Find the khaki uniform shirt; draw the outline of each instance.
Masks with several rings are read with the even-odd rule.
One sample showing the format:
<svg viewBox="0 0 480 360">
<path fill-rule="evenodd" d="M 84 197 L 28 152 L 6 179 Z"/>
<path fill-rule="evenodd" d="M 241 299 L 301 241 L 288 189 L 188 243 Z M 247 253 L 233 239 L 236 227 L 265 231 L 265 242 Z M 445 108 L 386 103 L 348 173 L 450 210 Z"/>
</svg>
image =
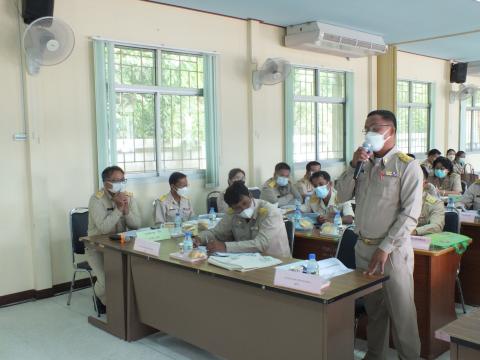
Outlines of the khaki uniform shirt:
<svg viewBox="0 0 480 360">
<path fill-rule="evenodd" d="M 464 165 L 462 165 L 459 163 L 455 161 L 453 161 L 453 172 L 460 175 L 463 174 L 464 174 L 465 169 Z"/>
<path fill-rule="evenodd" d="M 140 227 L 141 223 L 141 218 L 137 202 L 132 193 L 126 193 L 129 197 L 129 212 L 126 216 L 118 209 L 113 201 L 111 194 L 107 191 L 102 189 L 95 194 L 91 196 L 89 203 L 89 212 L 88 235 L 103 235 L 114 234 L 127 231 L 127 229 L 136 229 Z"/>
<path fill-rule="evenodd" d="M 421 164 L 421 166 L 425 167 L 428 172 L 429 175 L 433 175 L 434 171 L 433 166 L 432 162 L 431 164 L 426 158 Z"/>
<path fill-rule="evenodd" d="M 219 213 L 226 213 L 229 207 L 227 203 L 224 200 L 224 192 L 221 192 L 217 197 L 217 208 Z"/>
<path fill-rule="evenodd" d="M 424 191 L 423 196 L 423 202 L 422 207 L 421 214 L 418 220 L 418 224 L 416 229 L 417 235 L 423 235 L 433 233 L 437 233 L 442 232 L 445 224 L 445 214 L 444 203 L 439 199 Z"/>
<path fill-rule="evenodd" d="M 453 191 L 459 192 L 460 193 L 462 192 L 461 179 L 460 175 L 456 173 L 452 172 L 444 178 L 440 179 L 432 175 L 429 176 L 428 181 L 429 182 L 433 184 L 438 190 Z"/>
<path fill-rule="evenodd" d="M 355 232 L 362 238 L 378 242 L 378 247 L 387 253 L 391 253 L 394 249 L 407 243 L 410 235 L 417 225 L 417 220 L 420 215 L 422 204 L 422 187 L 423 174 L 418 162 L 394 147 L 382 158 L 371 159 L 365 162 L 363 171 L 359 176 L 356 183 L 353 179 L 354 170 L 351 166 L 341 175 L 336 185 L 338 202 L 345 202 L 355 196 L 356 202 L 355 220 L 356 224 Z"/>
<path fill-rule="evenodd" d="M 317 213 L 321 215 L 328 215 L 329 207 L 334 207 L 338 210 L 340 210 L 343 216 L 350 216 L 354 217 L 354 213 L 350 201 L 342 203 L 337 202 L 337 192 L 333 188 L 327 205 L 323 200 L 324 199 L 319 199 L 315 193 L 311 197 L 308 203 L 302 206 L 302 211 L 307 213 L 312 212 Z"/>
<path fill-rule="evenodd" d="M 313 184 L 310 181 L 307 176 L 305 176 L 300 180 L 295 184 L 295 185 L 299 194 L 300 194 L 304 200 L 306 196 L 310 196 L 313 194 L 314 188 Z"/>
<path fill-rule="evenodd" d="M 299 193 L 296 188 L 289 180 L 288 186 L 279 187 L 274 178 L 270 178 L 262 186 L 260 198 L 273 204 L 278 203 L 278 207 L 289 205 L 295 205 L 295 200 L 302 201 L 301 195 Z"/>
<path fill-rule="evenodd" d="M 474 183 L 469 186 L 465 192 L 461 201 L 467 208 L 471 208 L 475 210 L 480 210 L 480 180 L 476 180 Z"/>
<path fill-rule="evenodd" d="M 225 242 L 227 252 L 260 252 L 271 256 L 286 257 L 290 257 L 290 252 L 286 228 L 280 210 L 269 203 L 263 200 L 254 199 L 255 208 L 253 217 L 248 221 L 229 209 L 225 215 L 214 228 L 200 233 L 199 236 L 203 244 L 212 239 Z"/>
<path fill-rule="evenodd" d="M 174 222 L 177 212 L 179 212 L 182 219 L 182 221 L 187 221 L 193 217 L 194 213 L 193 208 L 189 199 L 184 197 L 180 197 L 180 204 L 175 200 L 171 192 L 170 192 L 157 199 L 155 203 L 154 220 L 155 224 L 170 222 Z"/>
</svg>

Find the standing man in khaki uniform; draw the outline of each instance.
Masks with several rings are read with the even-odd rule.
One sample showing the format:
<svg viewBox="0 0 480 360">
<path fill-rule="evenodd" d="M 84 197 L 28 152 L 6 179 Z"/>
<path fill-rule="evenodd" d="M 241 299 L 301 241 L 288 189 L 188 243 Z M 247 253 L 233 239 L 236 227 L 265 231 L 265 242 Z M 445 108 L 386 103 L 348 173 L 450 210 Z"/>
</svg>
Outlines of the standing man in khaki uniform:
<svg viewBox="0 0 480 360">
<path fill-rule="evenodd" d="M 211 252 L 260 252 L 271 256 L 284 257 L 290 257 L 290 252 L 286 230 L 282 215 L 279 210 L 266 201 L 254 199 L 251 195 L 247 187 L 241 182 L 235 182 L 226 190 L 224 198 L 226 202 L 230 207 L 225 215 L 215 228 L 200 233 L 197 243 L 207 243 L 207 249 Z"/>
<path fill-rule="evenodd" d="M 190 199 L 187 197 L 189 192 L 187 176 L 185 174 L 178 172 L 174 172 L 169 176 L 170 192 L 162 196 L 155 201 L 154 218 L 154 222 L 156 225 L 168 222 L 174 222 L 177 213 L 179 213 L 183 221 L 187 221 L 194 216 L 194 211 Z"/>
<path fill-rule="evenodd" d="M 413 232 L 414 235 L 423 235 L 442 232 L 445 224 L 445 210 L 443 201 L 429 193 L 429 183 L 427 182 L 428 176 L 428 171 L 425 167 L 421 166 L 424 177 L 423 187 L 424 185 L 422 207 L 421 214 L 418 220 L 417 228 Z"/>
<path fill-rule="evenodd" d="M 288 205 L 294 205 L 298 202 L 302 202 L 302 198 L 297 189 L 290 181 L 290 174 L 291 170 L 289 165 L 283 162 L 282 162 L 275 165 L 274 176 L 266 181 L 262 186 L 260 198 L 273 204 L 278 204 L 278 207 L 282 207 Z"/>
<path fill-rule="evenodd" d="M 141 219 L 137 202 L 132 193 L 125 192 L 126 182 L 124 175 L 124 171 L 118 166 L 112 166 L 106 168 L 102 173 L 102 179 L 104 187 L 95 194 L 91 196 L 89 203 L 89 213 L 88 236 L 113 234 L 127 231 L 127 229 L 136 229 L 140 227 Z M 100 313 L 105 313 L 105 276 L 103 262 L 103 253 L 96 250 L 95 246 L 86 242 L 86 254 L 88 262 L 97 278 L 95 285 L 95 289 L 97 308 Z"/>
<path fill-rule="evenodd" d="M 382 289 L 365 297 L 365 305 L 368 317 L 368 351 L 364 359 L 386 360 L 389 341 L 390 321 L 393 329 L 393 340 L 400 359 L 405 360 L 420 359 L 420 344 L 414 300 L 413 272 L 414 256 L 409 236 L 415 229 L 422 205 L 422 173 L 419 163 L 397 149 L 395 143 L 397 125 L 395 116 L 391 111 L 377 110 L 369 113 L 365 124 L 366 142 L 370 144 L 370 153 L 361 147 L 354 153 L 352 161 L 337 183 L 337 197 L 340 202 L 349 201 L 354 195 L 356 200 L 356 233 L 360 236 L 355 248 L 356 266 L 368 274 L 382 273 L 389 276 Z M 363 170 L 356 181 L 353 178 L 357 162 L 363 162 Z"/>
<path fill-rule="evenodd" d="M 480 210 L 480 179 L 478 179 L 468 187 L 463 196 L 461 201 L 465 206 L 467 209 Z"/>
<path fill-rule="evenodd" d="M 321 171 L 321 164 L 316 161 L 312 161 L 307 163 L 306 168 L 306 172 L 303 178 L 299 180 L 296 184 L 297 190 L 301 196 L 304 201 L 307 196 L 313 195 L 314 187 L 309 178 L 315 173 Z"/>
</svg>

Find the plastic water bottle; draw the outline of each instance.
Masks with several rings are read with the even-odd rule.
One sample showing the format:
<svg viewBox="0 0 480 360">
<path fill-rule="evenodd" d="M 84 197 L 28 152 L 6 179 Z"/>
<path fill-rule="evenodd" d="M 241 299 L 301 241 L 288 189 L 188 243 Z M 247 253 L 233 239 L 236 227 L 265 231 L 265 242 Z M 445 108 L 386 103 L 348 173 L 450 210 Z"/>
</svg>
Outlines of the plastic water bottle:
<svg viewBox="0 0 480 360">
<path fill-rule="evenodd" d="M 334 223 L 335 227 L 339 230 L 342 226 L 342 219 L 340 213 L 341 212 L 337 210 L 334 217 Z"/>
<path fill-rule="evenodd" d="M 311 196 L 312 195 L 307 194 L 305 197 L 304 202 L 304 204 L 308 204 L 310 200 Z"/>
<path fill-rule="evenodd" d="M 178 234 L 181 230 L 182 224 L 182 220 L 181 216 L 179 212 L 177 212 L 175 218 L 175 230 Z"/>
<path fill-rule="evenodd" d="M 453 211 L 457 210 L 455 208 L 455 203 L 453 197 L 450 197 L 448 198 L 447 211 Z"/>
<path fill-rule="evenodd" d="M 193 245 L 192 234 L 191 232 L 185 232 L 185 235 L 183 243 L 183 253 L 186 254 L 190 253 L 193 249 Z"/>
<path fill-rule="evenodd" d="M 296 205 L 296 209 L 294 215 L 294 224 L 297 226 L 302 218 L 302 214 L 300 209 L 300 205 Z"/>
<path fill-rule="evenodd" d="M 310 253 L 308 257 L 308 261 L 306 267 L 306 273 L 315 275 L 318 274 L 319 270 L 319 268 L 318 264 L 316 260 L 316 256 L 314 253 Z"/>
<path fill-rule="evenodd" d="M 209 211 L 209 218 L 210 222 L 214 222 L 216 219 L 216 213 L 214 207 L 211 207 Z"/>
</svg>

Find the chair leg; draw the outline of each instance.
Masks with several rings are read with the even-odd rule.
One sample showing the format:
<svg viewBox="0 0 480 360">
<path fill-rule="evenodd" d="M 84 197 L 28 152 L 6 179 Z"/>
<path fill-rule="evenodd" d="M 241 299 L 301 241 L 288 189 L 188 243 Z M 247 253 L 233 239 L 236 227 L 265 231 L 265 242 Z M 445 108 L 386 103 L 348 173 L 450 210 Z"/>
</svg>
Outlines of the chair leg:
<svg viewBox="0 0 480 360">
<path fill-rule="evenodd" d="M 69 306 L 71 302 L 72 292 L 73 294 L 73 289 L 75 281 L 77 271 L 75 270 L 73 274 L 72 280 L 70 286 L 69 294 L 67 302 L 67 306 Z"/>
<path fill-rule="evenodd" d="M 91 272 L 89 270 L 88 272 L 89 276 L 92 290 L 93 294 L 93 297 L 94 309 L 97 315 L 97 317 L 100 317 L 100 315 L 99 311 L 97 307 L 96 300 L 96 295 L 94 287 L 94 284 Z"/>
<path fill-rule="evenodd" d="M 464 299 L 463 292 L 461 284 L 458 273 L 457 272 L 456 281 L 457 285 L 460 296 L 461 303 L 464 315 L 465 314 L 466 314 L 465 304 Z"/>
<path fill-rule="evenodd" d="M 358 330 L 359 317 L 355 317 L 354 324 L 354 349 L 355 347 L 356 342 L 357 328 Z"/>
</svg>

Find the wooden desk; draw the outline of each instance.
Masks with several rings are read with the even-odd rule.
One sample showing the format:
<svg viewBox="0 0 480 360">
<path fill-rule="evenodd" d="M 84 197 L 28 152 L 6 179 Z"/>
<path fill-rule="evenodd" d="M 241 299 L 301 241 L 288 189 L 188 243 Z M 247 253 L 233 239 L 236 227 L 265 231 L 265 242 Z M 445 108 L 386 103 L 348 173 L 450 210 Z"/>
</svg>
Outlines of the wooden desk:
<svg viewBox="0 0 480 360">
<path fill-rule="evenodd" d="M 414 269 L 414 296 L 417 313 L 417 319 L 421 344 L 421 356 L 427 359 L 432 359 L 437 357 L 442 353 L 448 350 L 448 344 L 435 338 L 435 330 L 456 319 L 455 304 L 455 278 L 460 259 L 453 248 L 427 251 L 414 249 L 415 258 Z M 293 256 L 297 258 L 305 258 L 308 253 L 316 253 L 320 259 L 335 256 L 338 238 L 322 236 L 317 229 L 310 234 L 296 233 L 294 247 Z M 359 336 L 365 333 L 366 320 L 361 320 L 359 327 Z"/>
<path fill-rule="evenodd" d="M 450 342 L 450 359 L 455 360 L 476 360 L 480 359 L 480 310 L 476 310 L 450 323 L 437 331 L 437 338 Z"/>
<path fill-rule="evenodd" d="M 124 288 L 124 312 L 117 311 L 122 306 L 115 304 L 119 299 L 107 293 L 107 325 L 99 326 L 98 321 L 88 321 L 117 336 L 119 324 L 125 322 L 125 340 L 136 340 L 156 329 L 180 338 L 215 354 L 230 359 L 288 359 L 304 357 L 326 359 L 353 359 L 353 324 L 355 299 L 379 289 L 387 278 L 382 276 L 368 277 L 358 272 L 349 273 L 333 279 L 330 287 L 320 296 L 282 288 L 273 285 L 274 267 L 242 273 L 225 270 L 203 262 L 197 265 L 190 265 L 170 258 L 169 254 L 178 249 L 178 241 L 172 240 L 162 241 L 160 256 L 154 257 L 133 251 L 133 243 L 122 245 L 105 237 L 91 237 L 84 239 L 100 245 L 105 253 L 114 252 L 127 258 L 126 271 L 106 272 L 106 283 L 115 283 L 116 288 Z M 294 259 L 283 259 L 288 263 Z M 110 262 L 108 255 L 105 260 Z"/>
<path fill-rule="evenodd" d="M 479 278 L 480 272 L 480 224 L 476 223 L 468 223 L 462 222 L 460 233 L 472 238 L 472 242 L 469 246 L 467 251 L 462 256 L 462 258 L 459 277 L 461 281 L 465 303 L 471 305 L 480 305 L 480 282 Z"/>
</svg>

